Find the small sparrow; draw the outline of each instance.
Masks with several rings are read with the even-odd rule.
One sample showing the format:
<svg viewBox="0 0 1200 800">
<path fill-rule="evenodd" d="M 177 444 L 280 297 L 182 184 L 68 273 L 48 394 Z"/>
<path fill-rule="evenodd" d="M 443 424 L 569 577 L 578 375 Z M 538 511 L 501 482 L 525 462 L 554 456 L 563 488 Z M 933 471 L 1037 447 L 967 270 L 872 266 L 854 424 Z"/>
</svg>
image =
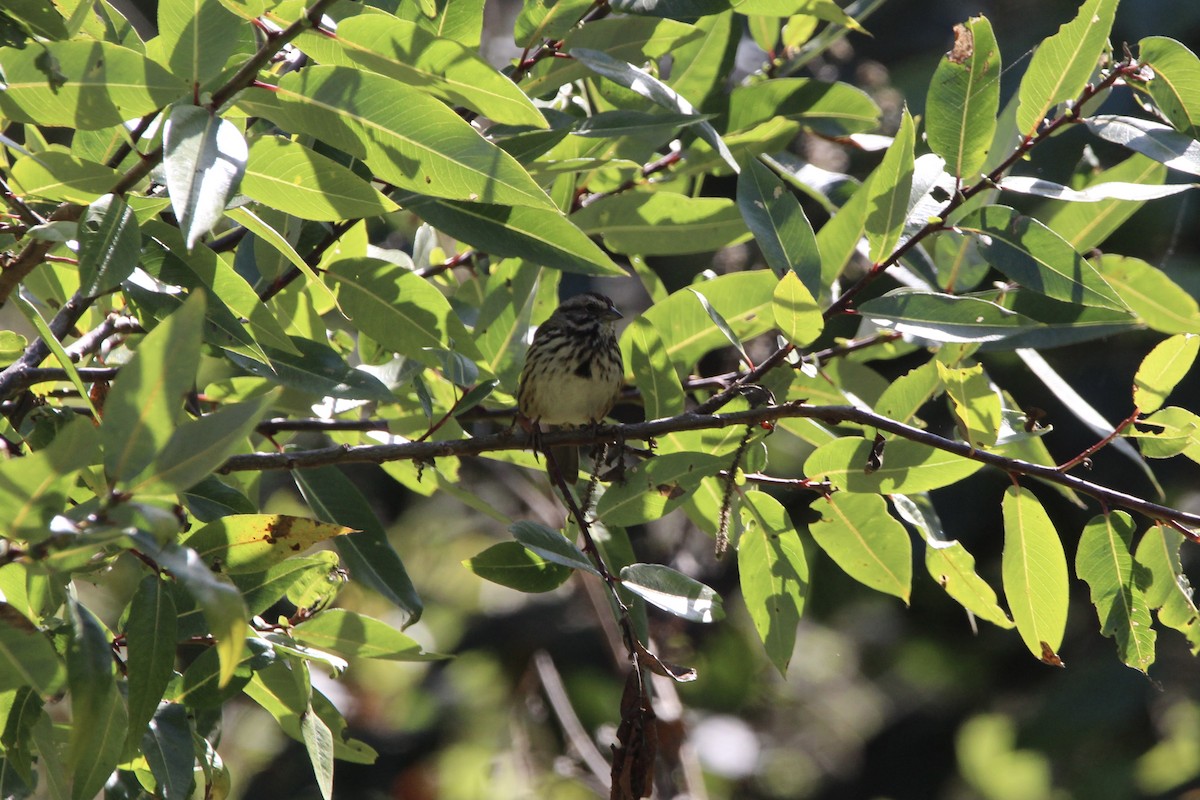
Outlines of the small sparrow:
<svg viewBox="0 0 1200 800">
<path fill-rule="evenodd" d="M 614 405 L 621 389 L 624 367 L 613 323 L 622 317 L 610 298 L 594 292 L 587 292 L 566 299 L 536 331 L 521 374 L 518 392 L 518 410 L 533 426 L 536 440 L 541 425 L 573 427 L 601 422 Z M 578 451 L 575 446 L 555 448 L 551 454 L 568 484 L 573 484 L 578 476 Z"/>
</svg>

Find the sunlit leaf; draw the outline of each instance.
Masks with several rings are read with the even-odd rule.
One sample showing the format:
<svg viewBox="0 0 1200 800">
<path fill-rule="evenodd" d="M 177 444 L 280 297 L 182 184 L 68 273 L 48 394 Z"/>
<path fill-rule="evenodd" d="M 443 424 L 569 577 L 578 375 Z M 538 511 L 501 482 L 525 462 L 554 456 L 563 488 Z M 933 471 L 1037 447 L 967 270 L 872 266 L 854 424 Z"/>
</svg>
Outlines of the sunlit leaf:
<svg viewBox="0 0 1200 800">
<path fill-rule="evenodd" d="M 1150 612 L 1144 594 L 1134 576 L 1134 563 L 1130 551 L 1134 529 L 1131 517 L 1125 512 L 1118 511 L 1093 518 L 1085 527 L 1077 549 L 1075 566 L 1077 575 L 1090 586 L 1092 601 L 1100 617 L 1101 633 L 1114 638 L 1122 661 L 1129 666 L 1145 672 L 1154 661 L 1155 632 L 1151 626 Z"/>
<path fill-rule="evenodd" d="M 959 178 L 973 179 L 983 166 L 994 135 L 1000 95 L 1001 54 L 987 17 L 977 16 L 956 27 L 954 47 L 941 59 L 931 81 L 927 102 L 926 132 L 931 150 L 945 159 L 949 172 Z"/>
<path fill-rule="evenodd" d="M 1068 597 L 1067 570 L 1063 546 L 1053 525 L 1039 501 L 1027 489 L 1008 487 L 1002 504 L 1005 534 L 1002 568 L 1004 589 L 1018 632 L 1033 656 L 1051 663 L 1056 659 L 1066 625 Z"/>
<path fill-rule="evenodd" d="M 870 588 L 898 597 L 908 604 L 911 590 L 912 551 L 909 537 L 903 526 L 888 513 L 886 502 L 877 494 L 839 493 L 831 495 L 815 507 L 820 510 L 821 519 L 809 526 L 809 531 L 818 544 L 847 574 Z"/>
<path fill-rule="evenodd" d="M 1170 338 L 1160 343 L 1144 358 L 1134 378 L 1133 403 L 1142 413 L 1150 413 L 1160 409 L 1167 397 L 1188 372 L 1200 351 L 1200 335 L 1182 334 Z"/>
<path fill-rule="evenodd" d="M 744 528 L 738 542 L 738 569 L 740 586 L 745 603 L 769 658 L 781 674 L 785 674 L 795 648 L 796 630 L 808 598 L 810 586 L 809 569 L 803 546 L 782 505 L 770 495 L 756 491 L 744 492 L 741 506 Z"/>
<path fill-rule="evenodd" d="M 661 565 L 638 563 L 624 567 L 620 573 L 620 582 L 623 587 L 659 608 L 679 617 L 696 622 L 716 622 L 724 617 L 723 603 L 721 597 L 709 587 L 675 570 Z"/>
</svg>

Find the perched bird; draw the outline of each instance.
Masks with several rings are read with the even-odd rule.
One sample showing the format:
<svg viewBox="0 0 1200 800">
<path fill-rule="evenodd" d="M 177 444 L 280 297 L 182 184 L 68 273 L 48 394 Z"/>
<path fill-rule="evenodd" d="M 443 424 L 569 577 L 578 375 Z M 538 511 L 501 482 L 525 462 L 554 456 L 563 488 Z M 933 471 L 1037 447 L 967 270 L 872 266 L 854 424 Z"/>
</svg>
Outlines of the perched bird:
<svg viewBox="0 0 1200 800">
<path fill-rule="evenodd" d="M 624 369 L 613 323 L 622 317 L 610 298 L 594 292 L 586 292 L 566 299 L 536 331 L 521 374 L 518 392 L 518 410 L 533 426 L 535 441 L 542 426 L 574 426 L 599 423 L 611 410 L 620 392 Z M 551 455 L 568 484 L 573 484 L 578 475 L 578 450 L 574 447 L 554 448 Z"/>
</svg>

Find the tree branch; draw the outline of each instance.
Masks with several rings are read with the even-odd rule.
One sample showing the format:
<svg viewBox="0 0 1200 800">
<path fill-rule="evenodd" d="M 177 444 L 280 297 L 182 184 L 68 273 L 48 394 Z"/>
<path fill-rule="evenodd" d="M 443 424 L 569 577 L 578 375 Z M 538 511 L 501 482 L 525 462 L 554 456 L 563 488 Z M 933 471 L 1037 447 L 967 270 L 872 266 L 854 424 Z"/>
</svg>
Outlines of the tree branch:
<svg viewBox="0 0 1200 800">
<path fill-rule="evenodd" d="M 541 446 L 583 445 L 630 440 L 648 440 L 674 432 L 760 424 L 788 418 L 816 419 L 829 424 L 848 423 L 871 427 L 929 447 L 995 467 L 1015 475 L 1031 476 L 1088 495 L 1111 507 L 1125 508 L 1150 518 L 1200 528 L 1200 515 L 1171 508 L 1061 472 L 1054 466 L 1039 465 L 971 447 L 963 442 L 949 439 L 862 409 L 846 406 L 815 406 L 802 403 L 789 403 L 724 414 L 689 413 L 646 422 L 543 432 Z M 529 437 L 524 431 L 512 430 L 470 439 L 433 442 L 429 441 L 384 445 L 336 446 L 302 451 L 237 455 L 225 462 L 219 472 L 305 468 L 329 464 L 376 463 L 405 460 L 426 461 L 448 457 L 475 456 L 490 452 L 528 449 Z M 1200 541 L 1195 534 L 1185 531 L 1190 538 Z"/>
</svg>

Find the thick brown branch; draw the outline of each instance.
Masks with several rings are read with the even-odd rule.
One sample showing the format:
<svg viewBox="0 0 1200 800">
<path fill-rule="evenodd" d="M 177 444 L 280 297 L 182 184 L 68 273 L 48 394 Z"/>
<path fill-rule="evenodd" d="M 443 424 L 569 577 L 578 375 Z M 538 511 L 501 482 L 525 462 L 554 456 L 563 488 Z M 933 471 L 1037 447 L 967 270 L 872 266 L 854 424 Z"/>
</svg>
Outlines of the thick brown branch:
<svg viewBox="0 0 1200 800">
<path fill-rule="evenodd" d="M 758 424 L 788 418 L 811 418 L 831 424 L 853 423 L 884 431 L 927 446 L 999 468 L 1011 474 L 1035 477 L 1095 498 L 1110 507 L 1120 507 L 1152 518 L 1200 528 L 1200 514 L 1185 512 L 1139 498 L 1059 471 L 1056 467 L 1040 465 L 986 451 L 893 420 L 865 410 L 847 406 L 813 406 L 798 402 L 725 414 L 687 413 L 679 416 L 638 423 L 545 432 L 542 436 L 542 446 L 581 445 L 632 440 L 649 440 L 672 432 Z M 513 430 L 470 439 L 434 442 L 426 441 L 387 445 L 335 446 L 311 450 L 234 456 L 223 465 L 221 472 L 300 468 L 343 463 L 380 463 L 403 460 L 429 461 L 441 457 L 474 456 L 497 451 L 526 449 L 530 441 L 526 432 Z"/>
</svg>

